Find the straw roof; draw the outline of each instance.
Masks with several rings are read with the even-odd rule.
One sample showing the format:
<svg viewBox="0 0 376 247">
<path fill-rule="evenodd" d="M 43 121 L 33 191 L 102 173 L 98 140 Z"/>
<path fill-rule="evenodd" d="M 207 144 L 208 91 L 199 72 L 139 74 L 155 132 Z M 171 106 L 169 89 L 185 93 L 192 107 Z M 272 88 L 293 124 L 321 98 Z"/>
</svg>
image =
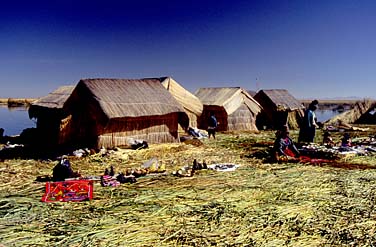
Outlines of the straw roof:
<svg viewBox="0 0 376 247">
<path fill-rule="evenodd" d="M 224 107 L 228 115 L 232 114 L 235 111 L 241 106 L 244 102 L 251 111 L 256 114 L 260 112 L 261 108 L 260 104 L 247 93 L 247 91 L 239 87 L 219 87 L 217 88 L 200 88 L 195 94 L 202 102 L 205 105 L 219 106 Z"/>
<path fill-rule="evenodd" d="M 368 122 L 367 119 L 367 115 L 369 115 L 369 111 L 372 111 L 375 102 L 372 100 L 368 99 L 364 99 L 364 100 L 356 102 L 353 107 L 349 110 L 337 115 L 330 119 L 325 122 L 328 125 L 335 125 L 339 123 L 337 122 L 352 123 L 361 123 L 365 124 Z"/>
<path fill-rule="evenodd" d="M 164 77 L 166 78 L 161 78 L 162 82 L 162 84 L 172 95 L 185 109 L 189 111 L 194 113 L 195 115 L 200 116 L 202 113 L 203 109 L 203 105 L 201 101 L 193 94 L 188 91 L 172 78 L 170 77 Z"/>
<path fill-rule="evenodd" d="M 67 86 L 62 86 L 57 89 L 46 96 L 40 98 L 32 103 L 31 106 L 36 106 L 48 108 L 63 108 L 63 106 L 66 101 L 71 94 L 75 87 L 74 85 L 69 85 Z"/>
<path fill-rule="evenodd" d="M 295 98 L 285 89 L 271 89 L 269 90 L 261 90 L 255 95 L 255 99 L 259 101 L 260 96 L 261 97 L 266 97 L 275 105 L 278 110 L 289 111 L 293 111 L 299 109 L 303 109 L 304 107 L 302 103 L 300 102 Z"/>
<path fill-rule="evenodd" d="M 75 87 L 76 86 L 70 85 L 67 86 L 62 86 L 57 89 L 46 96 L 38 99 L 31 104 L 28 111 L 29 114 L 29 118 L 36 118 L 41 117 L 41 116 L 46 114 L 50 114 L 53 112 L 57 113 L 60 112 L 61 114 L 64 104 L 67 100 L 73 91 Z"/>
<path fill-rule="evenodd" d="M 98 102 L 104 114 L 110 119 L 114 118 L 131 117 L 154 116 L 163 115 L 175 112 L 184 112 L 184 110 L 179 104 L 162 85 L 159 79 L 82 79 L 78 84 L 76 88 L 78 92 L 83 90 L 91 96 L 90 98 Z"/>
</svg>

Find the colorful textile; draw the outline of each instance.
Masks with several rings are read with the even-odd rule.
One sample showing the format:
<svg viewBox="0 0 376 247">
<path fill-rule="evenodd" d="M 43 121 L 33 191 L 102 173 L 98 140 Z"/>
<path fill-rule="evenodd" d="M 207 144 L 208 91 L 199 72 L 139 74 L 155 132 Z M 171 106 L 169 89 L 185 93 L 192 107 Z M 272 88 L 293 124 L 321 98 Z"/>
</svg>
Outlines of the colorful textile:
<svg viewBox="0 0 376 247">
<path fill-rule="evenodd" d="M 42 198 L 41 202 L 54 202 L 59 201 L 63 202 L 72 201 L 78 201 L 89 200 L 93 198 L 93 181 L 89 180 L 70 180 L 72 181 L 52 182 L 46 182 L 46 189 L 45 193 Z"/>
</svg>

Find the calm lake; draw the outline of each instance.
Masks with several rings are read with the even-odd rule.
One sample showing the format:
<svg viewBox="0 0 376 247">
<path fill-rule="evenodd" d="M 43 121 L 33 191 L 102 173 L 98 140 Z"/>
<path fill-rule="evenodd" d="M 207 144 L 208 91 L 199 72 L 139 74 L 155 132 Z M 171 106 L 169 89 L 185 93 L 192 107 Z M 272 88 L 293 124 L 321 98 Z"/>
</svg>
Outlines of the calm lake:
<svg viewBox="0 0 376 247">
<path fill-rule="evenodd" d="M 316 115 L 318 123 L 319 122 L 324 122 L 337 115 L 341 113 L 336 110 L 319 110 L 319 109 L 315 111 L 315 115 Z"/>
<path fill-rule="evenodd" d="M 23 107 L 15 107 L 9 108 L 6 106 L 0 106 L 0 128 L 4 128 L 4 135 L 9 135 L 7 136 L 15 135 L 19 135 L 22 131 L 24 129 L 29 128 L 37 126 L 36 125 L 33 121 L 29 119 L 27 108 Z"/>
<path fill-rule="evenodd" d="M 3 128 L 5 130 L 4 135 L 19 135 L 23 129 L 35 127 L 36 125 L 34 121 L 29 119 L 27 108 L 23 107 L 8 108 L 7 106 L 0 106 L 0 128 Z M 318 121 L 323 122 L 329 119 L 338 114 L 338 111 L 328 110 L 316 110 L 316 114 Z"/>
</svg>

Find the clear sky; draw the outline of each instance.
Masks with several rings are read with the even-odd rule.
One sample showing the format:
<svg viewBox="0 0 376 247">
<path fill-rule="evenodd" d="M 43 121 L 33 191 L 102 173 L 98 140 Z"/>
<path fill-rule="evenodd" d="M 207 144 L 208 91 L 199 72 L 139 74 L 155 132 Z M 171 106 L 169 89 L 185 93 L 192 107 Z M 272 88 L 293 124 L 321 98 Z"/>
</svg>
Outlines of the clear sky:
<svg viewBox="0 0 376 247">
<path fill-rule="evenodd" d="M 376 89 L 376 0 L 366 0 L 316 0 L 237 1 L 173 0 L 118 0 L 103 0 L 19 1 L 1 1 L 0 11 L 0 97 L 41 97 L 63 85 L 75 84 L 82 78 L 110 77 L 115 78 L 135 78 L 171 76 L 192 92 L 201 87 L 230 86 L 240 86 L 251 90 L 281 88 L 287 89 L 298 98 L 351 97 L 374 97 Z"/>
</svg>

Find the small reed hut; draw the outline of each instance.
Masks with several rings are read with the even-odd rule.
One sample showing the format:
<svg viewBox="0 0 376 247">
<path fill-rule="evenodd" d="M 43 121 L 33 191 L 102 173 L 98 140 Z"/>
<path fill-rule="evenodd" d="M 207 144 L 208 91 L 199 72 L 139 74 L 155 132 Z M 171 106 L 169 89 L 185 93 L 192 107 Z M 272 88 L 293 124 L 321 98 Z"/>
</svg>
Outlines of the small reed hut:
<svg viewBox="0 0 376 247">
<path fill-rule="evenodd" d="M 75 86 L 69 85 L 71 86 L 61 86 L 56 90 L 44 97 L 40 98 L 32 103 L 31 104 L 28 110 L 29 118 L 32 119 L 36 119 L 36 125 L 38 136 L 38 141 L 43 144 L 48 145 L 53 145 L 57 144 L 64 143 L 68 133 L 64 131 L 68 126 L 70 121 L 71 115 L 67 114 L 63 109 L 64 104 L 67 100 L 71 94 Z"/>
<path fill-rule="evenodd" d="M 79 81 L 71 96 L 66 103 L 64 108 L 69 112 L 72 112 L 73 142 L 90 147 L 98 148 L 102 147 L 109 148 L 129 145 L 129 139 L 139 139 L 152 143 L 179 142 L 178 129 L 179 119 L 187 119 L 186 114 L 181 106 L 163 86 L 159 79 L 84 79 Z"/>
<path fill-rule="evenodd" d="M 208 120 L 212 112 L 216 116 L 218 123 L 218 131 L 234 131 L 238 130 L 257 131 L 256 122 L 256 116 L 261 110 L 261 106 L 243 89 L 239 87 L 224 87 L 222 88 L 200 88 L 195 94 L 201 101 L 204 105 L 204 109 L 199 122 L 200 123 L 199 128 L 203 129 L 207 129 L 208 125 Z"/>
<path fill-rule="evenodd" d="M 370 106 L 368 106 L 368 110 L 360 116 L 358 120 L 355 121 L 355 123 L 360 124 L 376 124 L 376 101 L 366 100 L 362 102 L 357 102 L 356 106 L 354 108 L 358 107 L 362 105 L 366 105 L 370 104 Z"/>
<path fill-rule="evenodd" d="M 298 129 L 303 116 L 304 116 L 304 105 L 291 95 L 287 90 L 283 89 L 272 89 L 268 90 L 260 90 L 253 98 L 261 105 L 263 109 L 257 120 L 257 124 L 258 128 L 263 129 L 276 129 L 283 125 L 287 125 L 291 129 Z"/>
<path fill-rule="evenodd" d="M 162 84 L 171 94 L 183 107 L 188 116 L 189 120 L 189 126 L 194 127 L 198 127 L 198 119 L 201 115 L 203 111 L 203 105 L 201 101 L 193 94 L 188 91 L 172 78 L 170 77 L 163 77 L 165 78 L 161 78 Z"/>
<path fill-rule="evenodd" d="M 374 115 L 375 111 L 374 111 L 376 106 L 374 100 L 368 99 L 365 99 L 358 101 L 353 105 L 351 109 L 341 113 L 333 117 L 325 122 L 326 125 L 338 125 L 339 123 L 358 124 L 372 124 L 376 123 L 376 119 Z"/>
</svg>

